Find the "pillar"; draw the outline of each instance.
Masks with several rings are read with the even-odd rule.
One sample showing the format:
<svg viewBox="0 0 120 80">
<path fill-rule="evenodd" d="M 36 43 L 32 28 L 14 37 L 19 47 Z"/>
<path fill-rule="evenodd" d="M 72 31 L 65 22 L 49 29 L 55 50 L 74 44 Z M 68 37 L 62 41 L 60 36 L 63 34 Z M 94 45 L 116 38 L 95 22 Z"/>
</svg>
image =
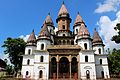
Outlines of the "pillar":
<svg viewBox="0 0 120 80">
<path fill-rule="evenodd" d="M 69 62 L 70 66 L 69 64 L 70 68 L 70 80 L 71 80 L 71 55 L 69 55 Z"/>
<path fill-rule="evenodd" d="M 71 61 L 70 63 L 70 80 L 71 80 Z"/>
<path fill-rule="evenodd" d="M 59 56 L 57 54 L 57 80 L 58 80 L 59 74 Z"/>
<path fill-rule="evenodd" d="M 59 72 L 59 62 L 57 62 L 57 78 L 58 80 Z"/>
<path fill-rule="evenodd" d="M 80 73 L 81 75 L 80 70 L 80 63 L 79 59 L 80 61 L 80 56 L 78 54 L 78 60 L 77 58 L 78 66 L 78 80 L 80 80 Z"/>
</svg>

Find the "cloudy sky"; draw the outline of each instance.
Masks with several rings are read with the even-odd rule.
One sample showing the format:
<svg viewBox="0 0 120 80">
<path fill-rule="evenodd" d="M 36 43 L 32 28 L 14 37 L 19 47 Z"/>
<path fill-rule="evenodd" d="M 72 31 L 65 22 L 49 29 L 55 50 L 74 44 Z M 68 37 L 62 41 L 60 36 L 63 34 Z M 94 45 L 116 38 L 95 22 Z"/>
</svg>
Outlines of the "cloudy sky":
<svg viewBox="0 0 120 80">
<path fill-rule="evenodd" d="M 55 27 L 57 27 L 56 20 L 57 16 L 63 0 L 0 0 L 0 46 L 2 46 L 4 41 L 8 37 L 17 38 L 19 37 L 24 39 L 25 40 L 26 40 L 33 29 L 35 30 L 35 33 L 37 36 L 45 19 L 49 12 L 53 20 Z M 120 48 L 120 44 L 118 45 L 111 41 L 111 37 L 116 33 L 114 30 L 116 23 L 120 22 L 120 0 L 64 0 L 66 6 L 70 14 L 71 19 L 72 17 L 71 30 L 73 30 L 73 24 L 76 17 L 78 10 L 88 28 L 88 29 L 91 34 L 91 38 L 93 35 L 94 28 L 97 28 L 98 31 L 103 40 L 105 45 L 106 45 L 105 48 Z M 0 58 L 4 59 L 4 55 L 3 53 L 4 49 L 0 47 Z"/>
</svg>

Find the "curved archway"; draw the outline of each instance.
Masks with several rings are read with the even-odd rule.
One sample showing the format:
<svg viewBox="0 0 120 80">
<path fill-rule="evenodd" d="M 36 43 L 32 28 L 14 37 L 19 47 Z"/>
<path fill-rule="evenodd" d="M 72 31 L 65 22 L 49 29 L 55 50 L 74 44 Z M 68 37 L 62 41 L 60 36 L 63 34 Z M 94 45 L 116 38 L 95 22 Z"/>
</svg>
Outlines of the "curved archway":
<svg viewBox="0 0 120 80">
<path fill-rule="evenodd" d="M 67 57 L 61 57 L 59 61 L 59 77 L 61 78 L 66 77 L 64 78 L 69 78 L 70 68 L 70 66 L 69 61 Z"/>
<path fill-rule="evenodd" d="M 90 79 L 90 71 L 88 69 L 86 72 L 86 79 Z"/>
<path fill-rule="evenodd" d="M 27 60 L 27 65 L 31 64 L 30 63 L 30 59 Z"/>
<path fill-rule="evenodd" d="M 32 54 L 31 53 L 31 49 L 28 49 L 28 55 Z"/>
<path fill-rule="evenodd" d="M 78 71 L 78 65 L 77 58 L 75 57 L 73 57 L 71 63 L 71 68 L 72 78 L 76 78 L 77 79 L 78 75 L 77 77 Z"/>
<path fill-rule="evenodd" d="M 77 59 L 76 57 L 73 57 L 72 60 L 71 64 L 73 65 L 71 65 L 72 73 L 77 73 L 78 69 L 78 67 L 77 62 L 78 64 Z"/>
<path fill-rule="evenodd" d="M 40 62 L 43 62 L 44 58 L 43 56 L 40 56 Z"/>
<path fill-rule="evenodd" d="M 50 67 L 50 76 L 51 80 L 52 78 L 56 78 L 57 74 L 57 62 L 55 57 L 53 57 L 51 58 Z"/>
<path fill-rule="evenodd" d="M 44 44 L 41 44 L 41 50 L 44 50 Z"/>
<path fill-rule="evenodd" d="M 104 71 L 101 71 L 101 77 L 104 78 Z"/>
<path fill-rule="evenodd" d="M 86 51 L 87 49 L 87 43 L 84 43 L 84 47 Z"/>
<path fill-rule="evenodd" d="M 69 62 L 68 58 L 64 57 L 62 57 L 59 62 L 59 69 L 60 71 L 58 72 L 63 73 L 68 73 L 69 71 Z"/>
<path fill-rule="evenodd" d="M 39 78 L 42 78 L 43 74 L 43 71 L 41 69 L 39 72 Z"/>
<path fill-rule="evenodd" d="M 99 54 L 101 54 L 101 48 L 98 49 Z"/>
<path fill-rule="evenodd" d="M 26 71 L 26 75 L 30 74 L 28 73 L 30 72 Z"/>
<path fill-rule="evenodd" d="M 51 59 L 51 69 L 52 73 L 57 73 L 57 62 L 55 57 L 54 57 L 52 58 Z"/>
</svg>

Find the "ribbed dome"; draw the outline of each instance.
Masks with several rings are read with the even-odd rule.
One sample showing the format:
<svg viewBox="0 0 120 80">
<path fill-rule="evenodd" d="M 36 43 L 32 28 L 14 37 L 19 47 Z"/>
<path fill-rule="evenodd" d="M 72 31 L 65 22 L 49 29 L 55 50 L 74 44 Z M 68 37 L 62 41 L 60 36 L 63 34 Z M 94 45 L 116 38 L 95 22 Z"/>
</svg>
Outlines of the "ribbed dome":
<svg viewBox="0 0 120 80">
<path fill-rule="evenodd" d="M 32 43 L 36 42 L 36 38 L 34 32 L 34 30 L 33 30 L 29 37 L 27 41 L 28 43 L 31 42 L 31 43 L 34 42 Z"/>
<path fill-rule="evenodd" d="M 95 28 L 94 32 L 93 39 L 92 43 L 103 43 L 103 42 L 101 38 Z"/>
<path fill-rule="evenodd" d="M 63 3 L 58 14 L 59 17 L 60 15 L 64 14 L 68 15 L 69 14 L 67 9 L 65 5 L 64 6 L 64 1 Z"/>
<path fill-rule="evenodd" d="M 53 22 L 50 16 L 50 13 L 48 13 L 48 15 L 45 20 L 47 24 L 52 24 L 53 26 Z"/>
<path fill-rule="evenodd" d="M 75 20 L 74 25 L 78 24 L 79 23 L 84 23 L 82 17 L 81 18 L 79 11 Z"/>
<path fill-rule="evenodd" d="M 80 28 L 79 29 L 78 36 L 90 36 L 90 34 L 84 24 L 81 24 Z"/>
<path fill-rule="evenodd" d="M 45 37 L 50 37 L 50 34 L 47 27 L 46 22 L 45 20 L 45 23 L 44 23 L 42 28 L 40 32 L 38 37 L 42 37 L 47 36 Z"/>
</svg>

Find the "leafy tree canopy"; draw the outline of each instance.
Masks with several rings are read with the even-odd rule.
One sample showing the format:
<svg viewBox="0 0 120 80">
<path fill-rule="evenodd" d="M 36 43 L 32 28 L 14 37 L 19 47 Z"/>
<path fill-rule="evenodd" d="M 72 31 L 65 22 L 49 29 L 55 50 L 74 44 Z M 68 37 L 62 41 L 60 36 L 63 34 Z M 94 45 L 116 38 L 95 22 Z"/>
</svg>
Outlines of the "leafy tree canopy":
<svg viewBox="0 0 120 80">
<path fill-rule="evenodd" d="M 120 74 L 120 48 L 119 50 L 113 49 L 112 53 L 108 55 L 109 64 L 110 72 L 110 73 L 115 74 Z"/>
<path fill-rule="evenodd" d="M 25 50 L 25 46 L 26 44 L 23 39 L 17 38 L 12 38 L 8 37 L 7 40 L 5 40 L 3 45 L 1 46 L 5 48 L 4 53 L 4 54 L 8 54 L 8 59 L 9 57 L 10 61 L 14 66 L 14 68 L 16 72 L 21 69 L 22 63 L 22 56 L 20 55 L 23 55 Z"/>
<path fill-rule="evenodd" d="M 118 44 L 119 42 L 120 44 L 120 23 L 118 23 L 114 29 L 117 31 L 118 31 L 118 35 L 116 35 L 112 37 L 112 41 L 116 41 L 114 42 Z"/>
</svg>

